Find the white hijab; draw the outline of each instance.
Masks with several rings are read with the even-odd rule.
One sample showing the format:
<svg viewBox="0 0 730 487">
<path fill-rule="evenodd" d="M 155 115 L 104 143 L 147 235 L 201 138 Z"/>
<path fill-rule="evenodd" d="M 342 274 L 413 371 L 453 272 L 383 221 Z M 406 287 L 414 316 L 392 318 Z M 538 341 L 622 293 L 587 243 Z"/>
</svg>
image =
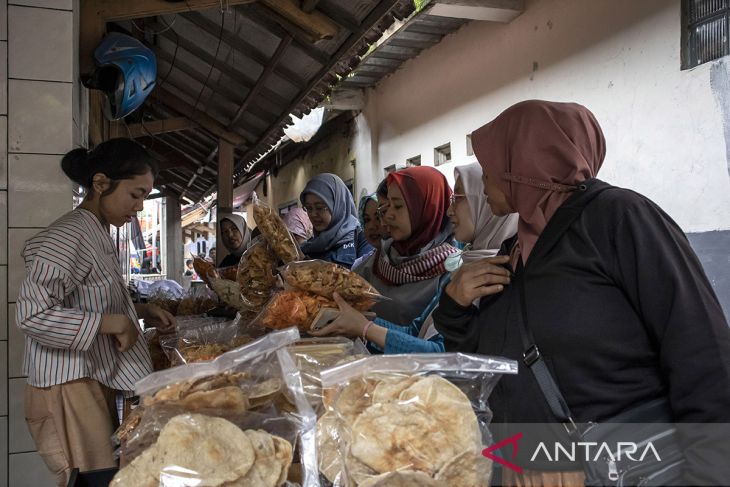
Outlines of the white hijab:
<svg viewBox="0 0 730 487">
<path fill-rule="evenodd" d="M 478 162 L 455 168 L 455 179 L 461 179 L 475 229 L 475 235 L 469 250 L 465 250 L 462 254 L 462 259 L 466 263 L 496 255 L 501 247 L 502 242 L 516 234 L 519 216 L 515 213 L 507 216 L 500 217 L 493 214 L 487 202 L 482 179 L 482 169 Z"/>
</svg>

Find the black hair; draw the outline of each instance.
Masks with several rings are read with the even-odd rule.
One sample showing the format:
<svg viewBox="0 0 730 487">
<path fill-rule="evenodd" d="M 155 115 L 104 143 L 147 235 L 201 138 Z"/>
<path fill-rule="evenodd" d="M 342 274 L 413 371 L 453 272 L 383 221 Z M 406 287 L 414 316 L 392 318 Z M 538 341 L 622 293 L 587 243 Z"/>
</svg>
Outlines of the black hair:
<svg viewBox="0 0 730 487">
<path fill-rule="evenodd" d="M 82 148 L 78 148 L 70 151 L 62 157 L 61 166 L 67 177 L 87 190 L 91 188 L 94 174 L 101 173 L 105 175 L 112 181 L 111 186 L 102 196 L 112 193 L 115 189 L 119 180 L 128 179 L 151 172 L 155 178 L 160 170 L 157 162 L 142 145 L 129 138 L 114 138 L 97 145 L 92 151 Z"/>
<path fill-rule="evenodd" d="M 376 195 L 381 197 L 383 198 L 387 198 L 388 189 L 387 184 L 387 177 L 381 181 L 378 186 L 376 190 Z"/>
<path fill-rule="evenodd" d="M 187 265 L 191 265 L 193 264 L 193 260 L 191 259 L 187 259 L 185 262 L 186 267 Z"/>
</svg>

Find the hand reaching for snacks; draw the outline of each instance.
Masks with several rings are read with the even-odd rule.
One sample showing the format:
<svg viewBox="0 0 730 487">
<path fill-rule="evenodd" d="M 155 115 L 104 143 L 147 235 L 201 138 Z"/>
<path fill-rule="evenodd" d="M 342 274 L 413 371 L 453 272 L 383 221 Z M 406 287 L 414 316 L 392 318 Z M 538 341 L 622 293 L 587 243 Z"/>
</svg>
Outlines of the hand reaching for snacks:
<svg viewBox="0 0 730 487">
<path fill-rule="evenodd" d="M 169 312 L 153 304 L 136 304 L 135 306 L 138 316 L 145 321 L 145 326 L 150 327 L 155 326 L 160 333 L 169 333 L 175 330 L 176 322 L 176 318 Z"/>
<path fill-rule="evenodd" d="M 362 337 L 366 333 L 365 339 L 373 342 L 380 347 L 384 346 L 387 330 L 371 322 L 360 312 L 348 304 L 336 291 L 333 295 L 334 300 L 340 309 L 340 315 L 331 323 L 318 331 L 310 330 L 308 333 L 316 337 L 328 336 L 332 335 L 353 338 Z"/>
</svg>

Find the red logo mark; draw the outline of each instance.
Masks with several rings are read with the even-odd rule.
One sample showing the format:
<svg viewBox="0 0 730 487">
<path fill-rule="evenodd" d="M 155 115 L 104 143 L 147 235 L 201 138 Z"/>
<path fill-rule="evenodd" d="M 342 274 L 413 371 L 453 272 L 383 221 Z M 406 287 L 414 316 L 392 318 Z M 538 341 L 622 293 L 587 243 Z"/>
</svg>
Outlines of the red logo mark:
<svg viewBox="0 0 730 487">
<path fill-rule="evenodd" d="M 512 461 L 516 458 L 518 450 L 518 440 L 523 437 L 523 433 L 519 433 L 491 446 L 486 448 L 482 451 L 482 455 L 506 467 L 511 469 L 520 474 L 523 474 L 523 469 L 517 465 L 501 457 L 492 454 L 492 452 L 498 450 L 508 444 L 512 444 Z"/>
</svg>

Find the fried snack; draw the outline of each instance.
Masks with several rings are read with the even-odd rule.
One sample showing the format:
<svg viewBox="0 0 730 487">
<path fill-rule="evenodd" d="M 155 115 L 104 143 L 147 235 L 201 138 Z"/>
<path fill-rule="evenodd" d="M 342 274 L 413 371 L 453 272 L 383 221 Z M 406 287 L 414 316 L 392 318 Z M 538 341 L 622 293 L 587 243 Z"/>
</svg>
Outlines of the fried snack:
<svg viewBox="0 0 730 487">
<path fill-rule="evenodd" d="M 320 311 L 324 308 L 339 309 L 338 305 L 332 300 L 319 295 L 299 290 L 291 290 L 278 293 L 269 303 L 260 318 L 261 324 L 267 328 L 276 329 L 281 329 L 296 325 L 301 331 L 308 331 Z M 371 304 L 363 301 L 352 305 L 360 311 L 365 311 Z"/>
<path fill-rule="evenodd" d="M 160 335 L 157 328 L 149 328 L 144 331 L 144 337 L 147 344 L 152 362 L 153 370 L 156 371 L 166 369 L 171 366 L 170 362 L 164 352 L 160 342 Z"/>
<path fill-rule="evenodd" d="M 482 455 L 471 450 L 468 450 L 458 455 L 445 464 L 443 468 L 436 474 L 435 479 L 439 481 L 446 486 L 458 485 L 464 487 L 480 487 L 484 486 L 485 480 L 490 477 L 492 466 L 492 461 Z"/>
<path fill-rule="evenodd" d="M 183 363 L 191 363 L 212 360 L 226 352 L 253 341 L 253 338 L 248 336 L 240 336 L 228 343 L 190 344 L 178 344 L 178 352 L 180 356 L 173 359 L 173 365 L 179 365 Z"/>
<path fill-rule="evenodd" d="M 209 297 L 200 297 L 188 296 L 181 300 L 177 308 L 177 312 L 176 316 L 189 316 L 203 314 L 208 311 L 217 306 L 217 302 L 213 299 Z"/>
<path fill-rule="evenodd" d="M 213 263 L 207 261 L 199 257 L 195 257 L 193 260 L 193 266 L 195 271 L 200 278 L 210 287 L 209 275 L 216 275 L 215 267 Z"/>
<path fill-rule="evenodd" d="M 232 423 L 224 419 L 196 414 L 184 414 L 172 418 L 162 430 L 155 445 L 146 451 L 117 473 L 110 485 L 114 486 L 149 485 L 165 484 L 164 478 L 177 479 L 176 485 L 182 485 L 179 481 L 186 478 L 195 481 L 194 485 L 205 486 L 217 486 L 244 477 L 253 466 L 256 458 L 254 447 L 248 435 Z"/>
<path fill-rule="evenodd" d="M 154 404 L 177 402 L 183 399 L 189 394 L 200 391 L 208 391 L 234 385 L 237 386 L 241 380 L 248 378 L 248 374 L 243 372 L 237 373 L 224 373 L 197 379 L 192 379 L 168 385 L 160 389 L 153 395 L 149 397 L 145 397 L 143 401 L 144 406 L 150 406 Z"/>
<path fill-rule="evenodd" d="M 447 487 L 451 486 L 468 487 L 464 484 L 458 483 L 449 484 L 436 480 L 421 472 L 409 470 L 401 470 L 403 471 L 389 473 L 370 478 L 359 484 L 359 487 Z"/>
<path fill-rule="evenodd" d="M 255 221 L 263 236 L 269 244 L 274 252 L 280 260 L 287 264 L 294 261 L 300 260 L 304 257 L 295 240 L 279 215 L 270 208 L 259 201 L 255 199 L 254 204 L 253 213 Z"/>
<path fill-rule="evenodd" d="M 236 309 L 245 311 L 246 309 L 241 298 L 241 291 L 238 282 L 210 276 L 210 285 L 213 290 L 218 296 L 221 301 L 230 306 Z"/>
<path fill-rule="evenodd" d="M 217 269 L 218 276 L 223 279 L 232 281 L 236 281 L 237 273 L 237 266 L 231 266 L 229 267 L 221 268 Z"/>
<path fill-rule="evenodd" d="M 242 256 L 238 266 L 236 279 L 239 285 L 245 306 L 257 312 L 261 311 L 270 298 L 272 290 L 276 283 L 276 278 L 274 274 L 277 259 L 264 240 L 260 239 L 251 245 Z"/>
<path fill-rule="evenodd" d="M 420 376 L 406 374 L 377 373 L 365 375 L 334 391 L 334 395 L 325 401 L 328 412 L 318 421 L 317 440 L 320 456 L 320 471 L 331 481 L 346 479 L 355 486 L 441 486 L 486 487 L 491 475 L 491 462 L 481 456 L 482 442 L 479 424 L 469 399 L 457 386 L 437 375 Z"/>
<path fill-rule="evenodd" d="M 116 430 L 115 435 L 120 444 L 124 444 L 139 424 L 143 417 L 144 409 L 141 405 L 132 410 L 130 414 L 124 419 L 118 429 Z"/>
<path fill-rule="evenodd" d="M 380 296 L 376 289 L 358 274 L 336 264 L 319 260 L 310 260 L 289 264 L 282 273 L 284 280 L 292 287 L 332 299 L 334 291 L 338 293 L 343 299 L 352 305 L 361 308 L 369 303 L 370 307 L 375 302 L 371 300 Z"/>
</svg>

